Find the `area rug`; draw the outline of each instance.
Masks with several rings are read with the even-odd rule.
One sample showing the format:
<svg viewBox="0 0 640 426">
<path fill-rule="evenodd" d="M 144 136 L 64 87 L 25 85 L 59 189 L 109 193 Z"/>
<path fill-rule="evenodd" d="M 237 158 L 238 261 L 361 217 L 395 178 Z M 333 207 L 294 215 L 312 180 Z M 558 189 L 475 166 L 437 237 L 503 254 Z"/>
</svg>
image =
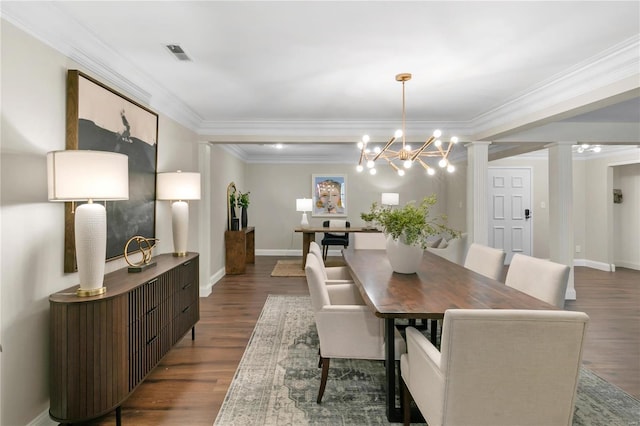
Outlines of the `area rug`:
<svg viewBox="0 0 640 426">
<path fill-rule="evenodd" d="M 302 258 L 296 259 L 278 260 L 271 274 L 272 277 L 304 277 L 305 275 L 304 269 L 302 269 Z M 328 259 L 325 263 L 326 267 L 339 266 L 344 265 L 344 262 L 340 260 Z"/>
<path fill-rule="evenodd" d="M 384 367 L 382 361 L 332 360 L 329 376 L 322 404 L 315 403 L 321 372 L 318 366 L 318 339 L 309 297 L 269 295 L 242 359 L 214 424 L 222 426 L 235 425 L 354 425 L 389 425 L 385 415 L 384 388 Z M 640 402 L 583 367 L 580 377 L 573 426 L 625 426 L 640 425 Z"/>
</svg>

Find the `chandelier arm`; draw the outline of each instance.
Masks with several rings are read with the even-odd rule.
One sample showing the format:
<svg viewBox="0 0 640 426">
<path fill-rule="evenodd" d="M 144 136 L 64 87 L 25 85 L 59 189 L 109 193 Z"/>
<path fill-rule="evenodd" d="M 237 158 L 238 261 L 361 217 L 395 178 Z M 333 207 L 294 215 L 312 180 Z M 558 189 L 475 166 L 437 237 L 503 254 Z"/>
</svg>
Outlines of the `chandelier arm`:
<svg viewBox="0 0 640 426">
<path fill-rule="evenodd" d="M 418 150 L 414 153 L 410 159 L 412 160 L 410 161 L 415 161 L 428 146 L 432 143 L 435 138 L 434 136 L 431 136 Z"/>
<path fill-rule="evenodd" d="M 361 153 L 358 165 L 362 165 L 363 161 L 365 158 L 365 146 L 363 146 L 362 150 L 361 148 Z"/>
<path fill-rule="evenodd" d="M 426 170 L 429 170 L 430 167 L 421 159 L 419 158 L 417 158 L 417 160 L 422 167 Z"/>
<path fill-rule="evenodd" d="M 396 139 L 396 138 L 394 135 L 386 144 L 382 150 L 373 158 L 373 161 L 376 161 L 393 143 Z"/>
</svg>

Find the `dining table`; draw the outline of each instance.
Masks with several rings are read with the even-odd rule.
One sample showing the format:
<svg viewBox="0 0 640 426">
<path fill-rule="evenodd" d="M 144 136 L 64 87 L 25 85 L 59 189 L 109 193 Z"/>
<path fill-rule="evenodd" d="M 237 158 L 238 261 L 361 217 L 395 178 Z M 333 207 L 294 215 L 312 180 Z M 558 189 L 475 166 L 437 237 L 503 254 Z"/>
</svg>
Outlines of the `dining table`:
<svg viewBox="0 0 640 426">
<path fill-rule="evenodd" d="M 401 319 L 416 320 L 441 320 L 448 309 L 506 309 L 557 310 L 558 308 L 495 280 L 482 275 L 430 252 L 425 250 L 417 272 L 412 274 L 395 273 L 390 264 L 385 250 L 357 250 L 349 248 L 342 251 L 344 260 L 365 302 L 374 313 L 385 321 L 385 342 L 392 341 L 397 321 Z M 402 422 L 402 409 L 396 405 L 397 379 L 394 344 L 385 344 L 386 395 L 386 414 L 390 422 Z M 436 337 L 433 331 L 431 338 Z"/>
<path fill-rule="evenodd" d="M 321 226 L 309 226 L 303 227 L 302 226 L 294 228 L 294 232 L 298 233 L 302 233 L 303 237 L 302 262 L 302 269 L 305 269 L 307 254 L 308 254 L 311 241 L 315 241 L 315 233 L 321 233 L 331 232 L 334 233 L 358 233 L 362 232 L 373 233 L 379 233 L 380 231 L 373 227 L 330 227 L 332 228 Z"/>
</svg>

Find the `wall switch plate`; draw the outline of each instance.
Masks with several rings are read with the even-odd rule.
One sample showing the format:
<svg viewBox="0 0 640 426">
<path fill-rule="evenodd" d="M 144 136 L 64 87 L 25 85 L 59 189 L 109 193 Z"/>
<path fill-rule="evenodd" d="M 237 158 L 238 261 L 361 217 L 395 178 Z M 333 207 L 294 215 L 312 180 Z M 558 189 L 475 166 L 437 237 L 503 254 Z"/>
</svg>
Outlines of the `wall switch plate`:
<svg viewBox="0 0 640 426">
<path fill-rule="evenodd" d="M 580 253 L 581 251 L 581 247 L 580 245 L 576 245 L 575 247 L 575 251 L 576 253 Z"/>
<path fill-rule="evenodd" d="M 542 209 L 546 208 L 546 204 L 543 200 L 543 202 L 541 202 L 540 206 Z"/>
</svg>

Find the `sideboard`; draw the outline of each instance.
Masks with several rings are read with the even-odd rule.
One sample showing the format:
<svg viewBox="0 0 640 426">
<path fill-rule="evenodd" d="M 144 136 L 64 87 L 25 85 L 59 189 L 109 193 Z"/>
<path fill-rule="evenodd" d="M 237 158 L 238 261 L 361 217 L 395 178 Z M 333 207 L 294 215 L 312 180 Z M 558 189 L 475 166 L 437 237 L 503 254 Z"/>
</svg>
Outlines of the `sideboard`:
<svg viewBox="0 0 640 426">
<path fill-rule="evenodd" d="M 156 265 L 138 273 L 129 273 L 126 268 L 105 275 L 104 284 L 108 291 L 103 295 L 88 297 L 75 296 L 76 286 L 50 295 L 50 343 L 51 347 L 50 418 L 62 423 L 75 423 L 95 418 L 116 410 L 116 423 L 121 423 L 121 405 L 174 345 L 191 329 L 193 340 L 195 336 L 195 325 L 199 318 L 199 254 L 189 253 L 183 257 L 176 257 L 171 254 L 165 254 L 154 257 Z"/>
</svg>

